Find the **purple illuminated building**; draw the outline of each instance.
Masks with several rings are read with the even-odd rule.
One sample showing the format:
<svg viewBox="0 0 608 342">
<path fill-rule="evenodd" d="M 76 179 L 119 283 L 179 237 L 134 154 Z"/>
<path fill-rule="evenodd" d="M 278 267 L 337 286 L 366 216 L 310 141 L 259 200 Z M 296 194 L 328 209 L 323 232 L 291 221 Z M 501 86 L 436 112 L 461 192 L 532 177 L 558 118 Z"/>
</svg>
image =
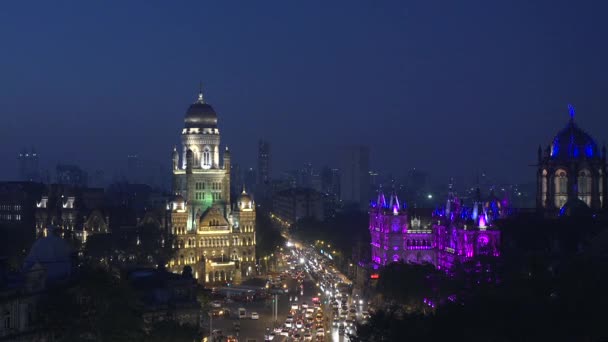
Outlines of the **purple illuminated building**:
<svg viewBox="0 0 608 342">
<path fill-rule="evenodd" d="M 377 202 L 372 202 L 370 209 L 371 258 L 375 266 L 383 266 L 391 262 L 404 261 L 410 263 L 431 263 L 439 269 L 449 270 L 456 262 L 465 262 L 481 255 L 496 257 L 500 256 L 500 231 L 494 226 L 494 221 L 507 215 L 508 211 L 507 201 L 498 199 L 493 197 L 486 201 L 477 200 L 470 208 L 462 206 L 459 199 L 451 193 L 445 207 L 436 210 L 428 223 L 423 224 L 421 218 L 414 217 L 410 219 L 405 203 L 400 203 L 396 195 L 391 196 L 389 202 L 386 201 L 384 194 L 380 193 Z"/>
</svg>

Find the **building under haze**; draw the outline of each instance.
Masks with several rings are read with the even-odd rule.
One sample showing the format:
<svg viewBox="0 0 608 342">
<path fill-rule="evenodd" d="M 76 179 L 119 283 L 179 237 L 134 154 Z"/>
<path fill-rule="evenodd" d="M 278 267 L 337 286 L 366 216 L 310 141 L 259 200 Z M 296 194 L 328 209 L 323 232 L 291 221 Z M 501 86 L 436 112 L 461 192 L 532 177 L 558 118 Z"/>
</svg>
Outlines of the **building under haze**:
<svg viewBox="0 0 608 342">
<path fill-rule="evenodd" d="M 39 156 L 35 149 L 33 148 L 29 150 L 23 149 L 18 156 L 19 178 L 20 181 L 41 181 L 39 163 Z"/>
<path fill-rule="evenodd" d="M 258 185 L 266 185 L 270 183 L 271 171 L 271 154 L 270 143 L 264 140 L 260 140 L 258 144 L 258 159 L 257 182 Z"/>
<path fill-rule="evenodd" d="M 227 147 L 220 156 L 220 134 L 217 115 L 212 106 L 205 102 L 201 91 L 197 100 L 187 110 L 181 136 L 182 144 L 180 150 L 173 148 L 173 191 L 176 196 L 170 205 L 171 215 L 171 223 L 170 232 L 174 237 L 173 241 L 176 252 L 169 264 L 170 270 L 177 273 L 182 272 L 184 266 L 191 266 L 197 279 L 201 282 L 215 283 L 238 282 L 241 276 L 245 276 L 251 273 L 255 264 L 255 208 L 253 201 L 244 189 L 232 208 L 230 193 L 230 154 Z"/>
<path fill-rule="evenodd" d="M 304 218 L 311 218 L 321 222 L 324 218 L 324 208 L 323 195 L 314 189 L 306 188 L 290 188 L 278 192 L 273 195 L 273 215 L 278 218 L 287 225 L 291 225 Z"/>
<path fill-rule="evenodd" d="M 88 173 L 76 165 L 62 164 L 58 164 L 56 168 L 56 183 L 64 185 L 75 187 L 86 187 L 88 183 Z"/>
<path fill-rule="evenodd" d="M 608 180 L 606 176 L 606 150 L 605 145 L 601 151 L 594 139 L 577 125 L 574 120 L 574 111 L 571 106 L 571 117 L 565 128 L 558 132 L 550 145 L 544 151 L 539 145 L 538 154 L 537 191 L 537 208 L 542 211 L 548 216 L 583 214 L 592 210 L 596 211 L 607 208 L 605 196 L 608 190 Z"/>
<path fill-rule="evenodd" d="M 368 206 L 370 198 L 369 163 L 369 148 L 365 146 L 350 146 L 342 148 L 340 152 L 340 198 L 343 202 L 357 204 L 362 210 L 366 210 Z"/>
</svg>

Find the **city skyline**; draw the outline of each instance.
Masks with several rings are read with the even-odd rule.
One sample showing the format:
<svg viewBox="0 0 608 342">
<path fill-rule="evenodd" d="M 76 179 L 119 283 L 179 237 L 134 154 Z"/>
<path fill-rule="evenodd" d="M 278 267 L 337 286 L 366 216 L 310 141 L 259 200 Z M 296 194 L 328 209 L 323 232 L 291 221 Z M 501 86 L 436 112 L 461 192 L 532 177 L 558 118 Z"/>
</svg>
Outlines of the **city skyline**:
<svg viewBox="0 0 608 342">
<path fill-rule="evenodd" d="M 88 170 L 103 169 L 109 179 L 120 170 L 115 166 L 134 152 L 142 159 L 164 164 L 176 139 L 168 132 L 176 130 L 186 108 L 195 100 L 200 80 L 207 98 L 223 116 L 222 128 L 230 133 L 224 138 L 238 164 L 255 168 L 257 141 L 264 138 L 277 147 L 273 152 L 274 171 L 299 168 L 303 160 L 318 165 L 336 166 L 339 146 L 363 142 L 370 147 L 370 168 L 398 175 L 413 167 L 429 171 L 435 179 L 471 179 L 482 171 L 509 182 L 532 182 L 536 146 L 549 144 L 553 133 L 567 123 L 569 102 L 577 108 L 576 120 L 603 144 L 608 138 L 603 130 L 608 120 L 602 113 L 608 104 L 604 97 L 607 47 L 598 43 L 608 29 L 600 15 L 605 4 L 571 5 L 564 1 L 528 3 L 521 1 L 502 6 L 469 1 L 456 5 L 390 2 L 381 7 L 363 2 L 319 7 L 317 3 L 267 6 L 187 3 L 173 6 L 140 6 L 133 4 L 98 6 L 91 4 L 60 6 L 41 4 L 33 13 L 23 4 L 10 4 L 1 16 L 7 54 L 1 57 L 5 79 L 1 97 L 5 121 L 0 134 L 0 159 L 13 162 L 22 147 L 35 147 L 40 153 L 41 164 L 70 160 Z M 26 31 L 17 19 L 26 13 L 36 19 Z M 0 175 L 7 180 L 16 171 L 6 167 Z M 137 15 L 140 26 L 130 26 L 130 15 Z M 42 58 L 33 48 L 53 51 Z"/>
</svg>

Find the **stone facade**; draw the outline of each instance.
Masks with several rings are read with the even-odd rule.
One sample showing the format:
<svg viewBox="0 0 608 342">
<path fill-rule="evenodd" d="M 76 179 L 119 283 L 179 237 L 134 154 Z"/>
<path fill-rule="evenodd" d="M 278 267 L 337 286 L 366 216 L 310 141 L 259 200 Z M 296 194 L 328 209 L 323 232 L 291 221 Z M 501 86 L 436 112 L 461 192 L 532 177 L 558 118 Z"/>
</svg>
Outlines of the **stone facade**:
<svg viewBox="0 0 608 342">
<path fill-rule="evenodd" d="M 173 152 L 173 190 L 176 196 L 170 204 L 171 218 L 170 232 L 176 252 L 173 259 L 169 263 L 169 269 L 173 272 L 180 273 L 185 265 L 191 266 L 195 277 L 199 282 L 216 284 L 238 282 L 241 277 L 252 274 L 255 267 L 255 207 L 252 200 L 244 190 L 232 207 L 230 195 L 230 154 L 227 147 L 223 154 L 223 164 L 220 164 L 220 134 L 217 125 L 217 116 L 212 107 L 203 101 L 203 95 L 199 94 L 198 100 L 188 109 L 185 119 L 185 127 L 182 131 L 181 161 L 177 147 Z"/>
<path fill-rule="evenodd" d="M 493 199 L 484 202 L 479 200 L 474 203 L 472 208 L 465 208 L 460 205 L 460 200 L 451 194 L 445 207 L 435 211 L 430 219 L 430 223 L 423 225 L 420 218 L 415 217 L 410 220 L 406 206 L 401 205 L 396 195 L 390 196 L 390 202 L 386 202 L 384 195 L 380 193 L 377 202 L 373 202 L 370 208 L 371 260 L 376 267 L 385 265 L 391 262 L 426 263 L 431 264 L 440 269 L 451 269 L 455 264 L 468 261 L 479 255 L 485 255 L 496 257 L 500 256 L 500 232 L 493 224 L 494 220 L 507 215 L 506 202 Z"/>
<path fill-rule="evenodd" d="M 590 209 L 594 211 L 607 209 L 605 195 L 608 190 L 608 180 L 606 176 L 606 152 L 605 145 L 601 151 L 593 138 L 577 126 L 574 120 L 574 113 L 571 107 L 571 118 L 566 127 L 557 134 L 550 145 L 544 151 L 540 145 L 538 151 L 537 194 L 537 208 L 548 216 L 569 215 L 571 210 Z"/>
</svg>

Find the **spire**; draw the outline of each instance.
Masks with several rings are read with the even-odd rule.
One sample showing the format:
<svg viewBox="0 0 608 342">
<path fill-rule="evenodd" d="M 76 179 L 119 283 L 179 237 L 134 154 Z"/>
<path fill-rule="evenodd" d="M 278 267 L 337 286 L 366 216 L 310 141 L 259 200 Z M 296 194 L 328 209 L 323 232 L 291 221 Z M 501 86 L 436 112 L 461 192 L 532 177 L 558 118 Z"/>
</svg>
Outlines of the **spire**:
<svg viewBox="0 0 608 342">
<path fill-rule="evenodd" d="M 379 190 L 378 197 L 378 207 L 381 208 L 385 208 L 386 206 L 386 202 L 384 194 L 382 190 L 382 186 L 381 185 Z"/>
<path fill-rule="evenodd" d="M 202 82 L 199 82 L 199 92 L 198 96 L 197 103 L 205 103 L 204 100 L 202 88 Z"/>
<path fill-rule="evenodd" d="M 568 104 L 568 106 L 570 117 L 570 121 L 573 122 L 574 120 L 575 113 L 575 109 L 573 105 L 572 104 Z"/>
<path fill-rule="evenodd" d="M 246 191 L 245 184 L 243 184 L 242 189 L 242 194 L 246 194 Z"/>
</svg>

